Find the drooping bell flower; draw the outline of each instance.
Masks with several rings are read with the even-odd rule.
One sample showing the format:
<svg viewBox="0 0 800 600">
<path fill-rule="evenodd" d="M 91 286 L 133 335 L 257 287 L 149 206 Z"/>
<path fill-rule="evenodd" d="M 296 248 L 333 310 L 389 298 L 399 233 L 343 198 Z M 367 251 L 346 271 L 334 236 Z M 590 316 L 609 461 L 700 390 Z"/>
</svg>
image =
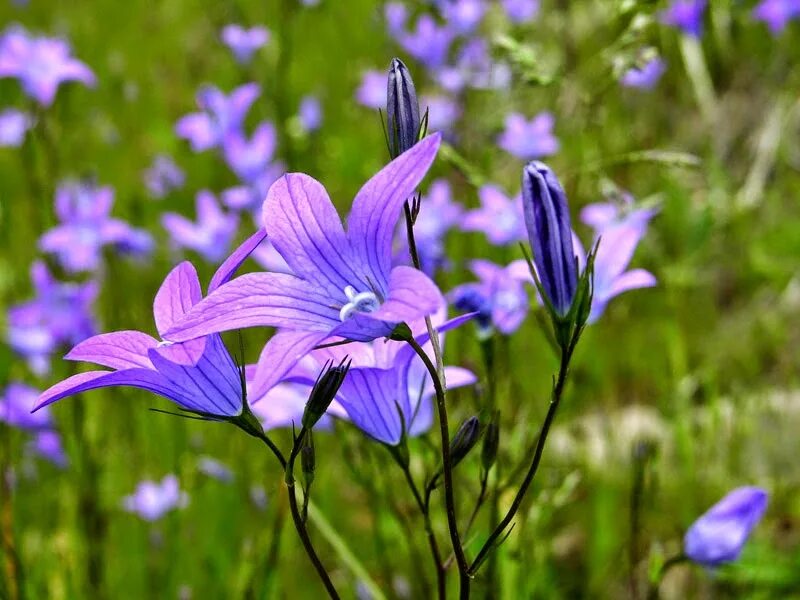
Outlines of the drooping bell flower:
<svg viewBox="0 0 800 600">
<path fill-rule="evenodd" d="M 270 326 L 284 329 L 303 339 L 309 349 L 331 335 L 361 342 L 388 336 L 398 323 L 411 321 L 435 312 L 443 302 L 441 292 L 425 274 L 408 266 L 392 266 L 392 239 L 401 208 L 417 187 L 435 158 L 441 140 L 438 134 L 426 138 L 385 167 L 361 188 L 353 203 L 346 231 L 323 185 L 305 174 L 285 174 L 270 189 L 264 204 L 263 216 L 265 232 L 252 237 L 256 243 L 236 251 L 247 257 L 266 234 L 293 273 L 250 273 L 234 279 L 213 292 L 172 325 L 165 337 L 173 341 L 183 341 L 217 332 L 256 326 Z"/>
<path fill-rule="evenodd" d="M 729 493 L 693 523 L 684 536 L 684 553 L 690 560 L 708 567 L 715 567 L 738 558 L 751 532 L 764 515 L 768 502 L 768 493 L 761 488 L 748 486 L 735 489 Z"/>
<path fill-rule="evenodd" d="M 394 58 L 390 65 L 387 87 L 387 131 L 390 153 L 393 158 L 398 156 L 409 149 L 416 143 L 420 129 L 420 113 L 418 100 L 414 84 L 406 65 L 399 58 Z"/>
<path fill-rule="evenodd" d="M 573 248 L 571 223 L 566 195 L 556 176 L 544 163 L 533 161 L 524 168 L 522 182 L 523 204 L 525 218 L 530 244 L 533 251 L 533 260 L 547 300 L 558 317 L 565 317 L 572 306 L 578 286 L 578 273 L 575 254 Z"/>
</svg>

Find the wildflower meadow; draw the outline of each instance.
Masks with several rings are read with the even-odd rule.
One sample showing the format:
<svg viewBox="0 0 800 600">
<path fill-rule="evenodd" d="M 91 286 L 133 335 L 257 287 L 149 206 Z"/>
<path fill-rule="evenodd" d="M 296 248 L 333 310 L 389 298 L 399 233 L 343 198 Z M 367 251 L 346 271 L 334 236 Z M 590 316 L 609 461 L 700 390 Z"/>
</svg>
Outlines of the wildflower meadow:
<svg viewBox="0 0 800 600">
<path fill-rule="evenodd" d="M 0 13 L 0 599 L 313 599 L 800 598 L 800 111 L 800 0 L 253 0 L 76 3 L 4 0 Z"/>
</svg>

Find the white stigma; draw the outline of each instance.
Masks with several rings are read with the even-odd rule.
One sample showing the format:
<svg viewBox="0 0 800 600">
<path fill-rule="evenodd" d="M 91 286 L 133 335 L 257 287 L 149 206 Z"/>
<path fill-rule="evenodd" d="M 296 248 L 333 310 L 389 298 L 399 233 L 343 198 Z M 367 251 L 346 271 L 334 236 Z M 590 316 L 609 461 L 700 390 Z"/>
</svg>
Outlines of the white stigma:
<svg viewBox="0 0 800 600">
<path fill-rule="evenodd" d="M 370 291 L 357 293 L 354 287 L 349 285 L 344 288 L 344 292 L 349 302 L 343 306 L 340 311 L 339 316 L 342 322 L 346 321 L 354 312 L 365 313 L 375 312 L 380 307 L 380 303 L 375 293 Z"/>
</svg>

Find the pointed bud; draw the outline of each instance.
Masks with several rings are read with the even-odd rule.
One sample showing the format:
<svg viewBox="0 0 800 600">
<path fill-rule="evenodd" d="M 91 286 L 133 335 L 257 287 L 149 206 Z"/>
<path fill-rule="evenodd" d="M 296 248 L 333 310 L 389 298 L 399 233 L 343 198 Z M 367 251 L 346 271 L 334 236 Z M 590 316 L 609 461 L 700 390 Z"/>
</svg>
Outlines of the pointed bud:
<svg viewBox="0 0 800 600">
<path fill-rule="evenodd" d="M 418 101 L 414 84 L 408 69 L 400 59 L 394 58 L 391 63 L 388 76 L 387 95 L 387 132 L 391 157 L 395 158 L 413 146 L 417 141 L 420 129 L 420 114 Z"/>
<path fill-rule="evenodd" d="M 480 424 L 477 416 L 471 416 L 463 422 L 453 437 L 450 444 L 450 450 L 451 462 L 453 469 L 462 460 L 463 460 L 476 444 L 480 436 Z"/>
<path fill-rule="evenodd" d="M 557 178 L 547 165 L 538 161 L 532 161 L 523 169 L 522 186 L 524 215 L 537 273 L 545 295 L 545 299 L 560 318 L 565 317 L 569 312 L 575 296 L 578 283 L 578 275 L 575 255 L 572 244 L 572 230 L 566 195 Z"/>
<path fill-rule="evenodd" d="M 310 487 L 314 479 L 315 469 L 315 449 L 311 429 L 306 434 L 300 452 L 301 463 L 305 486 L 306 490 Z"/>
<path fill-rule="evenodd" d="M 302 417 L 302 427 L 310 431 L 318 420 L 323 416 L 334 399 L 350 367 L 350 363 L 346 356 L 339 365 L 334 366 L 327 362 L 312 389 Z"/>
<path fill-rule="evenodd" d="M 499 446 L 499 412 L 496 411 L 491 421 L 487 426 L 484 435 L 481 457 L 483 467 L 487 471 L 492 467 L 496 459 Z"/>
</svg>

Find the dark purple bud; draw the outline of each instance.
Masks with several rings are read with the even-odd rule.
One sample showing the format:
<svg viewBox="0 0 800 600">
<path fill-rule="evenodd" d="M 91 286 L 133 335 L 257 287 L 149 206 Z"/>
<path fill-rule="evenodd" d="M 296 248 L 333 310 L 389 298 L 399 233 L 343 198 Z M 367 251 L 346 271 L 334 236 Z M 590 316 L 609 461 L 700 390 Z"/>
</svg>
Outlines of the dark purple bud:
<svg viewBox="0 0 800 600">
<path fill-rule="evenodd" d="M 341 363 L 335 366 L 330 363 L 326 364 L 312 389 L 302 417 L 302 425 L 304 429 L 311 430 L 318 420 L 323 416 L 334 399 L 350 367 L 350 363 L 346 357 Z"/>
<path fill-rule="evenodd" d="M 572 306 L 578 283 L 577 265 L 572 243 L 572 229 L 566 195 L 557 178 L 547 165 L 538 161 L 532 161 L 523 169 L 522 186 L 524 215 L 535 266 L 547 299 L 559 317 L 565 317 Z"/>
<path fill-rule="evenodd" d="M 302 470 L 306 489 L 309 488 L 314 479 L 316 462 L 315 461 L 315 450 L 311 429 L 306 434 L 300 452 Z"/>
<path fill-rule="evenodd" d="M 419 105 L 414 84 L 408 69 L 400 59 L 394 58 L 391 63 L 388 76 L 387 95 L 387 131 L 390 154 L 393 159 L 412 147 L 417 141 L 420 128 L 420 116 Z"/>
<path fill-rule="evenodd" d="M 708 567 L 714 567 L 737 559 L 751 531 L 764 515 L 768 501 L 768 493 L 759 487 L 742 487 L 733 490 L 694 522 L 687 532 L 684 539 L 684 553 L 690 560 Z"/>
<path fill-rule="evenodd" d="M 451 464 L 453 468 L 464 459 L 476 444 L 480 437 L 480 425 L 477 416 L 471 416 L 463 422 L 452 438 L 450 445 L 450 450 Z"/>
</svg>

